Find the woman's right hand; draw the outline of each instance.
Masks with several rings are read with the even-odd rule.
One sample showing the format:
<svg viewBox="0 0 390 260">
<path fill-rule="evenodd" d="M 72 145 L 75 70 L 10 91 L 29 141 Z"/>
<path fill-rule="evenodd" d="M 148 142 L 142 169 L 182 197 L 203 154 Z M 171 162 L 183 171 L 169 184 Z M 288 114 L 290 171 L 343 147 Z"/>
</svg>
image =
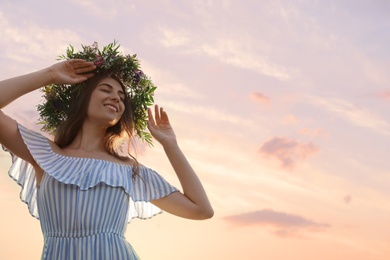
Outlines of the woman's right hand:
<svg viewBox="0 0 390 260">
<path fill-rule="evenodd" d="M 49 68 L 52 83 L 57 84 L 76 84 L 84 81 L 94 76 L 94 74 L 90 72 L 97 68 L 96 67 L 93 62 L 88 62 L 82 59 L 72 59 L 64 61 L 52 65 Z"/>
</svg>

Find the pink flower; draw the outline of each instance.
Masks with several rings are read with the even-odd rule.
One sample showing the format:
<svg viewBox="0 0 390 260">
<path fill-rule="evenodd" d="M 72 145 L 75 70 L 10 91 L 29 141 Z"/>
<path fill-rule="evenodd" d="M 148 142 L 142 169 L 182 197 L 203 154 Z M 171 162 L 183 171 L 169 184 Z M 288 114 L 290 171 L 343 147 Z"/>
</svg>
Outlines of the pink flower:
<svg viewBox="0 0 390 260">
<path fill-rule="evenodd" d="M 94 65 L 97 67 L 99 67 L 103 65 L 105 61 L 103 57 L 99 55 L 97 55 L 95 61 L 94 60 Z"/>
</svg>

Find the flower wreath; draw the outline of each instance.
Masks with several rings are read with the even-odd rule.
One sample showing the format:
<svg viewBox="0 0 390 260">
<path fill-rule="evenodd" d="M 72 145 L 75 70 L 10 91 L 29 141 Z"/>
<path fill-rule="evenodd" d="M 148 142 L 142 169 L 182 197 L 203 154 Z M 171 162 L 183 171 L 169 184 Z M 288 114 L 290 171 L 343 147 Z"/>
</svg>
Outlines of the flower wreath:
<svg viewBox="0 0 390 260">
<path fill-rule="evenodd" d="M 65 55 L 58 56 L 58 60 L 79 59 L 83 59 L 87 61 L 93 61 L 97 68 L 93 72 L 95 75 L 100 74 L 111 73 L 119 78 L 126 88 L 126 94 L 131 98 L 134 117 L 135 133 L 140 137 L 142 141 L 147 141 L 151 146 L 152 142 L 150 133 L 146 131 L 147 126 L 146 122 L 147 118 L 147 107 L 154 103 L 153 94 L 156 87 L 151 81 L 140 69 L 140 64 L 135 55 L 124 55 L 117 50 L 121 46 L 115 41 L 105 46 L 100 51 L 96 42 L 89 46 L 82 45 L 83 51 L 75 52 L 73 45 L 69 45 Z M 44 94 L 43 96 L 45 100 L 43 104 L 38 105 L 38 109 L 40 116 L 39 124 L 43 124 L 42 130 L 53 134 L 60 124 L 67 118 L 69 107 L 71 102 L 70 97 L 75 91 L 79 91 L 84 85 L 84 83 L 76 84 L 53 84 L 42 87 L 41 90 Z"/>
</svg>

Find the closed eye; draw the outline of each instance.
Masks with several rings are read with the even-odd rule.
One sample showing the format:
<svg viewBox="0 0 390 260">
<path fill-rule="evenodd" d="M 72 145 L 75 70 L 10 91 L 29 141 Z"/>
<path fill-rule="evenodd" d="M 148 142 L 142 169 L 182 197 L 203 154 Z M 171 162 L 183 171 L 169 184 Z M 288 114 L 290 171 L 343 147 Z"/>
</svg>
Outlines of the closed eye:
<svg viewBox="0 0 390 260">
<path fill-rule="evenodd" d="M 106 93 L 111 93 L 113 90 L 112 86 L 104 84 L 100 89 L 102 91 Z M 124 91 L 118 91 L 118 94 L 121 101 L 124 102 L 125 98 L 123 92 Z"/>
</svg>

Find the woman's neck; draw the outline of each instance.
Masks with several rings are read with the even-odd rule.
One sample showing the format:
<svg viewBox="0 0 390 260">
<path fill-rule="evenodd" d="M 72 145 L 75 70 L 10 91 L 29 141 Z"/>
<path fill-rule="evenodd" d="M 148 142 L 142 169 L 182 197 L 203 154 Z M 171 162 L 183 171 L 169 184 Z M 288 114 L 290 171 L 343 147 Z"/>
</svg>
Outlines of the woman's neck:
<svg viewBox="0 0 390 260">
<path fill-rule="evenodd" d="M 70 149 L 81 150 L 87 152 L 105 152 L 104 140 L 106 132 L 106 128 L 97 126 L 88 122 L 84 122 L 83 126 L 72 142 L 67 148 Z"/>
</svg>

